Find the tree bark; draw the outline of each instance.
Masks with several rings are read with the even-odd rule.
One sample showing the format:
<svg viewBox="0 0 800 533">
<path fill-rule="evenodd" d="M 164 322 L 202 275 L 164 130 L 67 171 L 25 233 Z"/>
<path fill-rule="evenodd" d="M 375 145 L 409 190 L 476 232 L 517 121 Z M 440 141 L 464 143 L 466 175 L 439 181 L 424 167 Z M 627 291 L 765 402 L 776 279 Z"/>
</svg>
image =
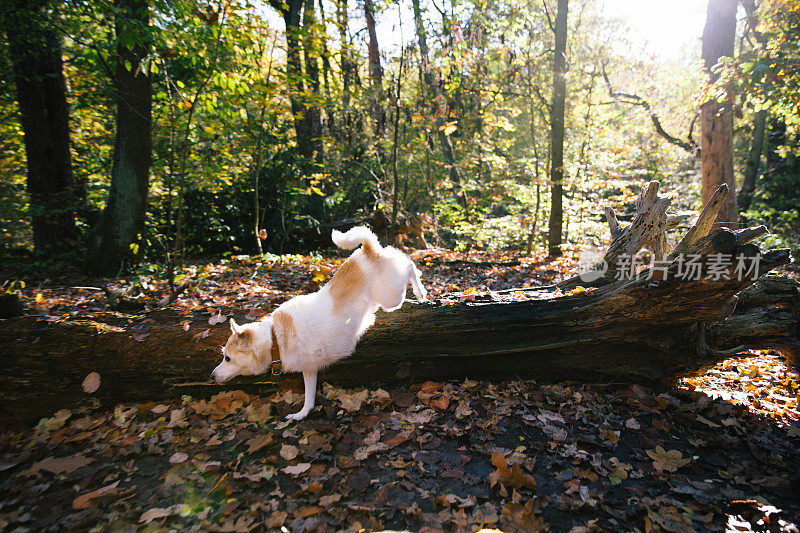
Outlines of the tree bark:
<svg viewBox="0 0 800 533">
<path fill-rule="evenodd" d="M 310 97 L 310 102 L 307 108 L 306 117 L 309 139 L 311 144 L 312 158 L 315 163 L 319 165 L 323 164 L 324 152 L 322 138 L 322 117 L 319 102 L 321 98 L 318 57 L 319 53 L 316 48 L 317 32 L 315 24 L 315 5 L 314 0 L 306 0 L 303 18 L 303 44 L 306 75 L 309 81 Z"/>
<path fill-rule="evenodd" d="M 112 177 L 107 203 L 100 222 L 90 238 L 88 250 L 87 269 L 94 274 L 114 274 L 129 261 L 138 257 L 138 249 L 131 247 L 143 230 L 146 210 L 151 161 L 152 97 L 152 82 L 141 61 L 148 56 L 150 49 L 149 6 L 147 0 L 115 0 L 116 13 L 115 28 L 117 40 L 117 66 L 114 84 L 117 95 L 117 112 Z"/>
<path fill-rule="evenodd" d="M 447 113 L 441 109 L 440 103 L 444 97 L 440 90 L 438 77 L 429 61 L 429 49 L 419 0 L 412 0 L 412 6 L 421 59 L 420 72 L 425 85 L 427 95 L 431 103 L 430 109 L 434 119 L 434 126 L 450 180 L 453 186 L 456 201 L 465 211 L 468 207 L 466 193 L 463 188 L 452 143 L 450 137 L 445 131 Z"/>
<path fill-rule="evenodd" d="M 74 184 L 70 152 L 69 113 L 63 72 L 61 38 L 47 22 L 47 1 L 26 2 L 14 1 L 7 14 L 0 15 L 6 29 L 13 66 L 14 78 L 24 135 L 27 165 L 27 189 L 30 199 L 34 249 L 41 252 L 75 249 L 78 233 L 74 217 Z"/>
<path fill-rule="evenodd" d="M 702 195 L 703 201 L 707 202 L 717 187 L 726 184 L 731 192 L 718 216 L 715 227 L 734 227 L 738 225 L 733 167 L 733 99 L 730 86 L 726 101 L 719 102 L 711 100 L 701 105 L 701 151 Z M 715 83 L 720 76 L 713 69 L 723 57 L 733 57 L 736 26 L 736 18 L 737 0 L 708 0 L 707 17 L 702 39 L 702 55 L 705 68 L 711 83 Z"/>
<path fill-rule="evenodd" d="M 566 74 L 567 70 L 566 53 L 568 22 L 568 0 L 558 0 L 558 5 L 555 23 L 555 38 L 553 68 L 553 89 L 550 113 L 551 133 L 551 208 L 549 221 L 548 242 L 548 252 L 551 257 L 561 256 L 563 216 L 562 200 L 563 196 L 564 164 L 565 103 L 566 97 Z"/>
<path fill-rule="evenodd" d="M 382 103 L 385 99 L 385 95 L 383 89 L 383 69 L 381 65 L 379 44 L 377 36 L 373 5 L 371 0 L 364 0 L 364 10 L 368 33 L 368 56 L 371 86 L 370 95 L 371 103 L 370 103 L 374 125 L 374 131 L 377 137 L 382 137 L 385 131 L 386 113 Z"/>
<path fill-rule="evenodd" d="M 740 213 L 747 211 L 750 206 L 755 189 L 763 149 L 766 125 L 767 110 L 759 110 L 754 114 L 751 138 L 751 141 L 743 174 L 743 181 L 737 198 L 738 202 L 738 209 Z"/>
<path fill-rule="evenodd" d="M 289 93 L 290 104 L 294 122 L 298 152 L 309 161 L 314 161 L 314 152 L 308 117 L 303 101 L 305 94 L 305 87 L 302 60 L 301 43 L 301 14 L 304 4 L 304 0 L 270 0 L 270 5 L 279 12 L 284 20 L 287 49 L 286 68 L 287 84 L 290 88 Z"/>
</svg>

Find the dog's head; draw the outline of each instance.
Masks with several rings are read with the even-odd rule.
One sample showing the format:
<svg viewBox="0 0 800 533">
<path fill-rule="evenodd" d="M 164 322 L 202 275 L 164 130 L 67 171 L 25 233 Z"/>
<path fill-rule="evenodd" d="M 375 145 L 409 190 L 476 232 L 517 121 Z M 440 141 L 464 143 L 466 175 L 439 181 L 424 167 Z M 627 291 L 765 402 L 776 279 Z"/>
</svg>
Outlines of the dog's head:
<svg viewBox="0 0 800 533">
<path fill-rule="evenodd" d="M 211 378 L 220 383 L 225 382 L 238 375 L 250 375 L 259 374 L 265 371 L 270 363 L 271 335 L 272 322 L 268 320 L 263 322 L 239 325 L 231 317 L 230 322 L 231 334 L 226 344 L 222 349 L 223 361 L 212 371 Z"/>
</svg>

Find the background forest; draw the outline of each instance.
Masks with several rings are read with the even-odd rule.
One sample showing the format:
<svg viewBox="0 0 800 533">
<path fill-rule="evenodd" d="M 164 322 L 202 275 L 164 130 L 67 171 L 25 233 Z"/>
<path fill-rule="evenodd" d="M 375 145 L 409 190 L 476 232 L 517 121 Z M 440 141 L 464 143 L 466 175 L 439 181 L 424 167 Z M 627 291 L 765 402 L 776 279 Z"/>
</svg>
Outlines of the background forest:
<svg viewBox="0 0 800 533">
<path fill-rule="evenodd" d="M 778 240 L 797 242 L 800 191 L 797 157 L 800 6 L 795 0 L 709 1 L 703 57 L 726 8 L 735 36 L 733 53 L 701 58 L 701 39 L 674 57 L 651 54 L 607 8 L 614 0 L 405 0 L 399 3 L 376 0 L 196 1 L 129 0 L 103 1 L 3 0 L 0 63 L 0 250 L 7 260 L 46 262 L 65 257 L 95 273 L 114 274 L 142 259 L 172 267 L 187 258 L 211 255 L 317 250 L 335 220 L 368 218 L 378 209 L 393 223 L 415 213 L 428 213 L 427 241 L 453 249 L 519 249 L 553 255 L 609 239 L 601 216 L 604 204 L 629 215 L 642 183 L 656 178 L 675 196 L 674 205 L 687 210 L 698 206 L 701 193 L 701 105 L 712 101 L 733 126 L 730 137 L 739 213 L 726 223 L 766 223 Z"/>
</svg>

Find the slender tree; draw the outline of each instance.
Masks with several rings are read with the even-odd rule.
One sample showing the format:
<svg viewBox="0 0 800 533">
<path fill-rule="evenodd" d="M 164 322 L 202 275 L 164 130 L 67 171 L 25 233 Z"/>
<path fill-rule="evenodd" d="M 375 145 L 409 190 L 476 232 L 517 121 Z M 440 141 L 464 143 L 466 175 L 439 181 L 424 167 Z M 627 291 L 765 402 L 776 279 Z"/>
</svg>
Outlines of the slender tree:
<svg viewBox="0 0 800 533">
<path fill-rule="evenodd" d="M 749 209 L 755 189 L 761 158 L 763 151 L 767 114 L 767 110 L 759 110 L 754 114 L 751 135 L 751 139 L 744 170 L 742 184 L 738 196 L 738 208 L 739 212 L 743 212 Z"/>
<path fill-rule="evenodd" d="M 90 272 L 112 274 L 124 265 L 126 261 L 139 255 L 137 239 L 144 227 L 151 161 L 152 86 L 150 77 L 142 61 L 149 54 L 150 48 L 149 6 L 147 0 L 115 0 L 115 29 L 117 44 L 117 61 L 114 82 L 117 101 L 116 129 L 111 183 L 106 207 L 98 227 L 94 230 L 89 242 L 87 266 Z"/>
<path fill-rule="evenodd" d="M 707 202 L 719 185 L 726 184 L 730 191 L 716 221 L 716 226 L 736 226 L 738 217 L 734 182 L 733 163 L 733 124 L 732 95 L 728 94 L 724 101 L 709 100 L 701 105 L 701 164 L 702 182 L 701 186 L 703 202 Z M 732 57 L 734 52 L 737 0 L 708 0 L 707 15 L 702 40 L 702 58 L 711 83 L 717 82 L 719 75 L 714 69 L 723 57 Z"/>
<path fill-rule="evenodd" d="M 322 138 L 322 127 L 321 112 L 319 101 L 321 99 L 318 56 L 319 56 L 316 43 L 319 37 L 315 20 L 315 5 L 314 0 L 306 0 L 303 17 L 303 46 L 306 78 L 309 82 L 309 96 L 311 101 L 307 107 L 306 116 L 306 123 L 311 149 L 311 156 L 316 163 L 322 165 L 324 154 Z"/>
<path fill-rule="evenodd" d="M 561 255 L 563 216 L 563 208 L 562 204 L 564 172 L 564 143 L 565 123 L 566 77 L 567 68 L 566 55 L 568 19 L 568 0 L 558 0 L 558 5 L 554 28 L 555 38 L 553 68 L 553 85 L 552 100 L 550 112 L 551 136 L 551 166 L 550 170 L 551 188 L 551 208 L 549 221 L 548 244 L 549 255 L 553 257 Z"/>
<path fill-rule="evenodd" d="M 35 1 L 13 0 L 7 12 L 0 14 L 0 21 L 6 30 L 13 64 L 14 79 L 24 135 L 27 166 L 27 189 L 30 199 L 34 248 L 38 251 L 49 251 L 75 247 L 78 233 L 74 217 L 74 186 L 70 150 L 69 115 L 63 71 L 61 38 L 50 25 L 48 20 L 54 7 L 49 1 Z"/>
<path fill-rule="evenodd" d="M 381 65 L 379 45 L 377 35 L 374 11 L 372 0 L 364 0 L 364 10 L 368 33 L 368 56 L 371 88 L 370 91 L 370 103 L 374 124 L 374 131 L 379 138 L 383 135 L 385 127 L 385 110 L 382 103 L 385 98 L 383 91 L 383 69 Z"/>
<path fill-rule="evenodd" d="M 427 96 L 431 104 L 431 112 L 434 117 L 434 125 L 453 189 L 458 203 L 466 210 L 468 205 L 465 192 L 462 186 L 459 171 L 449 133 L 446 129 L 446 109 L 442 110 L 439 105 L 440 98 L 445 96 L 441 94 L 439 77 L 429 60 L 429 48 L 427 42 L 427 36 L 422 17 L 422 13 L 419 0 L 412 0 L 412 4 L 419 49 L 421 58 L 420 69 Z"/>
</svg>

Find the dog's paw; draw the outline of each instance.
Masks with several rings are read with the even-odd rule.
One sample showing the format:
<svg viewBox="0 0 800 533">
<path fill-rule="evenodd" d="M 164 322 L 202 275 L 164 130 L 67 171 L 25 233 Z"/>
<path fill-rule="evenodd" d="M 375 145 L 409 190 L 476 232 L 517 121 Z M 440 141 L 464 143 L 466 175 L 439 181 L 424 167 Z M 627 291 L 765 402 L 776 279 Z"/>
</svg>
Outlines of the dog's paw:
<svg viewBox="0 0 800 533">
<path fill-rule="evenodd" d="M 300 412 L 292 414 L 287 415 L 285 418 L 289 420 L 299 421 L 305 418 L 308 414 L 308 412 L 305 412 L 301 410 Z"/>
</svg>

